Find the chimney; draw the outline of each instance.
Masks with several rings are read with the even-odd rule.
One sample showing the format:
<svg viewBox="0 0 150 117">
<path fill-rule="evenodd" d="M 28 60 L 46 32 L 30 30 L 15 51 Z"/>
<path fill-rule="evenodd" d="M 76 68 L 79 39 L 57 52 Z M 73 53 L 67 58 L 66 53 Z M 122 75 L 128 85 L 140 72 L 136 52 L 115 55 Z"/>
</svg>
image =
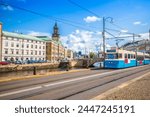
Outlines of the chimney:
<svg viewBox="0 0 150 117">
<path fill-rule="evenodd" d="M 2 61 L 2 23 L 0 21 L 0 61 Z"/>
</svg>

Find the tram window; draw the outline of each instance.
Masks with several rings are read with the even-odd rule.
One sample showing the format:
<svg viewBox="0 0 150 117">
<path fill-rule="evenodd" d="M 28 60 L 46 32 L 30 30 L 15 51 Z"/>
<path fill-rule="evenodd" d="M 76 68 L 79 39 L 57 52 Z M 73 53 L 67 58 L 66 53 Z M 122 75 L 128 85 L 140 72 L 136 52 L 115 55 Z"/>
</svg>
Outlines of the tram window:
<svg viewBox="0 0 150 117">
<path fill-rule="evenodd" d="M 131 56 L 132 60 L 134 57 L 132 53 Z"/>
<path fill-rule="evenodd" d="M 131 57 L 130 53 L 129 55 L 128 53 L 128 59 L 132 58 Z"/>
<path fill-rule="evenodd" d="M 122 54 L 120 52 L 118 55 L 118 58 L 122 58 Z"/>
<path fill-rule="evenodd" d="M 144 56 L 138 55 L 137 58 L 138 62 L 140 60 L 144 60 Z"/>
<path fill-rule="evenodd" d="M 107 54 L 106 57 L 108 59 L 118 59 L 118 54 Z"/>
<path fill-rule="evenodd" d="M 146 54 L 145 59 L 150 59 L 150 56 L 147 56 Z"/>
<path fill-rule="evenodd" d="M 115 59 L 118 59 L 118 54 L 115 54 Z"/>
<path fill-rule="evenodd" d="M 125 54 L 125 58 L 127 58 L 127 54 Z"/>
</svg>

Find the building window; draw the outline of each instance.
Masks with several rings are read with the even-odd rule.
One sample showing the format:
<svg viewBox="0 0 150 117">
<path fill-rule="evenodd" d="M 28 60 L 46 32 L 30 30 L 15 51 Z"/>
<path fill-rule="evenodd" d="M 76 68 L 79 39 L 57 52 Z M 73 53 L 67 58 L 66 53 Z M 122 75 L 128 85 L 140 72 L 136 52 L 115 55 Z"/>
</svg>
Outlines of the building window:
<svg viewBox="0 0 150 117">
<path fill-rule="evenodd" d="M 16 54 L 19 54 L 19 50 L 16 50 Z"/>
<path fill-rule="evenodd" d="M 41 46 L 39 46 L 39 49 L 41 49 Z"/>
<path fill-rule="evenodd" d="M 8 47 L 8 41 L 5 42 L 5 47 Z"/>
<path fill-rule="evenodd" d="M 39 55 L 41 55 L 41 51 L 39 51 Z"/>
<path fill-rule="evenodd" d="M 15 61 L 18 61 L 18 57 L 14 58 L 17 60 Z"/>
<path fill-rule="evenodd" d="M 24 54 L 24 50 L 22 50 L 22 56 Z"/>
<path fill-rule="evenodd" d="M 24 48 L 24 44 L 22 44 L 22 48 Z"/>
<path fill-rule="evenodd" d="M 36 50 L 37 49 L 37 45 L 35 45 Z"/>
<path fill-rule="evenodd" d="M 5 49 L 5 54 L 8 54 L 8 49 Z"/>
<path fill-rule="evenodd" d="M 11 49 L 11 54 L 14 54 L 14 49 Z"/>
<path fill-rule="evenodd" d="M 37 55 L 37 51 L 35 51 L 35 55 Z"/>
<path fill-rule="evenodd" d="M 27 44 L 26 47 L 29 48 L 29 44 Z"/>
<path fill-rule="evenodd" d="M 31 48 L 33 48 L 33 45 L 31 45 Z"/>
<path fill-rule="evenodd" d="M 31 55 L 33 55 L 33 51 L 31 51 Z"/>
<path fill-rule="evenodd" d="M 18 44 L 17 42 L 16 47 L 19 47 L 19 43 Z"/>
<path fill-rule="evenodd" d="M 24 59 L 22 56 L 21 58 L 22 62 Z"/>
<path fill-rule="evenodd" d="M 9 59 L 6 57 L 4 57 L 4 60 L 7 61 Z"/>
<path fill-rule="evenodd" d="M 30 54 L 29 53 L 28 49 L 27 51 L 26 49 L 26 55 Z"/>
<path fill-rule="evenodd" d="M 11 42 L 11 47 L 14 47 L 14 42 Z"/>
</svg>

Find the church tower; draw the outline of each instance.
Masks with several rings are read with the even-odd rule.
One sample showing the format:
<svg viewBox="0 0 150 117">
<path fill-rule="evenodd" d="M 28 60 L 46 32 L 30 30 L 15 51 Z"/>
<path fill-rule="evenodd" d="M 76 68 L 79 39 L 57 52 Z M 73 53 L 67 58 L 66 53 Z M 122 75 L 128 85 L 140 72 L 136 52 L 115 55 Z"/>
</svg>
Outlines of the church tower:
<svg viewBox="0 0 150 117">
<path fill-rule="evenodd" d="M 52 40 L 53 39 L 55 41 L 59 41 L 59 30 L 57 24 L 57 22 L 56 22 L 53 28 Z"/>
</svg>

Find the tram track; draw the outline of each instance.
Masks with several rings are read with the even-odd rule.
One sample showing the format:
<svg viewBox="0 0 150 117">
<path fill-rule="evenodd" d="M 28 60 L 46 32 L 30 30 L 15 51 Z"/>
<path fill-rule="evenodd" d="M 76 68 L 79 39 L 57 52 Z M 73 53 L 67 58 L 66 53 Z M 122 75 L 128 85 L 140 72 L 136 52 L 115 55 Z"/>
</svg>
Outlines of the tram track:
<svg viewBox="0 0 150 117">
<path fill-rule="evenodd" d="M 142 73 L 144 71 L 148 71 L 149 68 L 150 70 L 149 65 L 147 69 L 147 67 L 141 70 L 142 69 L 135 69 L 130 72 L 131 73 L 126 74 L 127 72 L 128 71 L 121 72 L 118 74 L 114 73 L 109 75 L 106 76 L 108 77 L 103 76 L 103 78 L 97 78 L 93 80 L 91 79 L 85 82 L 84 82 L 77 84 L 79 82 L 68 84 L 67 83 L 66 87 L 62 86 L 55 88 L 57 87 L 50 89 L 46 89 L 39 92 L 37 92 L 33 94 L 28 95 L 17 98 L 12 98 L 15 99 L 30 99 L 30 97 L 35 97 L 37 95 L 43 95 L 49 93 L 49 95 L 51 94 L 55 94 L 59 93 L 58 94 L 62 91 L 68 91 L 68 93 L 63 95 L 61 93 L 61 96 L 56 95 L 48 98 L 51 99 L 65 99 L 74 95 L 76 95 L 82 93 L 86 91 L 91 90 L 95 88 L 100 87 L 104 85 L 107 85 L 108 84 L 122 79 L 133 75 L 133 74 Z M 76 90 L 73 89 L 78 89 L 76 88 L 80 87 L 80 89 Z M 109 81 L 103 81 L 107 79 Z M 112 79 L 111 78 L 111 77 L 116 77 Z M 90 85 L 90 84 L 94 84 L 95 85 Z M 54 90 L 56 89 L 56 91 L 52 91 Z M 84 86 L 84 88 L 81 87 Z M 120 75 L 122 76 L 119 76 Z M 85 87 L 86 86 L 88 87 Z M 59 90 L 60 89 L 62 90 Z"/>
<path fill-rule="evenodd" d="M 4 87 L 6 86 L 6 83 L 0 83 L 0 85 L 1 89 L 0 87 L 0 93 L 11 90 L 22 88 L 27 87 L 31 87 L 45 84 L 58 82 L 60 81 L 73 79 L 79 77 L 85 77 L 83 76 L 88 75 L 88 73 L 84 74 L 85 75 L 81 74 L 83 75 L 70 76 L 66 76 L 55 78 L 47 78 L 49 77 L 45 78 L 41 79 L 43 80 L 39 79 L 28 79 L 23 81 L 27 82 L 23 84 L 21 80 L 14 82 L 16 83 L 10 83 L 12 82 L 7 83 L 8 86 L 9 84 L 9 87 Z M 131 69 L 132 68 L 128 68 L 126 69 L 119 70 L 113 71 L 115 72 L 109 75 L 110 76 L 115 74 L 115 73 L 119 71 L 121 74 L 122 73 L 126 72 L 127 69 L 127 71 Z M 102 72 L 102 74 L 106 72 L 106 73 L 110 71 L 104 71 L 106 70 L 101 71 L 100 69 L 100 75 Z M 107 74 L 105 75 L 101 76 L 103 77 L 108 76 Z M 139 66 L 142 67 L 144 66 Z M 137 67 L 132 67 L 135 68 Z M 57 76 L 52 76 L 55 77 Z"/>
<path fill-rule="evenodd" d="M 45 84 L 57 82 L 70 79 L 73 79 L 77 77 L 82 77 L 86 75 L 88 75 L 88 73 L 84 74 L 85 75 L 81 74 L 83 75 L 78 75 L 69 77 L 68 75 L 67 77 L 65 76 L 56 78 L 55 79 L 56 75 L 53 76 L 54 77 L 50 76 L 52 78 L 48 78 L 50 77 L 48 76 L 42 79 L 34 79 L 36 78 L 30 79 L 26 79 L 23 81 L 26 81 L 26 84 L 22 84 L 22 82 L 21 84 L 22 80 L 16 81 L 14 82 L 16 83 L 8 82 L 10 83 L 4 82 L 6 83 L 0 83 L 0 88 L 1 86 L 0 91 L 1 92 L 12 90 L 17 88 L 21 88 L 26 87 L 35 86 Z M 11 85 L 10 87 L 2 88 L 3 87 L 7 84 L 8 86 L 8 84 Z M 103 71 L 99 71 L 103 73 L 104 72 L 108 72 L 105 70 Z M 57 75 L 57 76 L 61 76 L 59 75 Z M 73 73 L 68 73 L 71 74 Z"/>
</svg>

